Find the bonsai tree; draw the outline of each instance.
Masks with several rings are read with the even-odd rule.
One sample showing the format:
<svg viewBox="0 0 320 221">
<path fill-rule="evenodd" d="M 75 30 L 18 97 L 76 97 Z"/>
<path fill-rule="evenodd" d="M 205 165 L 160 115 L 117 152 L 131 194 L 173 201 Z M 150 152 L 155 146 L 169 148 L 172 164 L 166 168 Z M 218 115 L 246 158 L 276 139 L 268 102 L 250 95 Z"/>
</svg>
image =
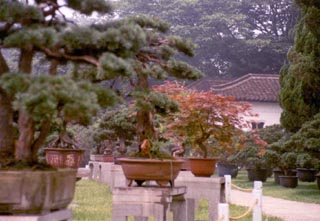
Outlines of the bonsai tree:
<svg viewBox="0 0 320 221">
<path fill-rule="evenodd" d="M 249 132 L 244 132 L 244 134 L 239 140 L 239 142 L 242 147 L 242 149 L 236 153 L 235 153 L 233 159 L 234 157 L 239 164 L 239 165 L 252 169 L 266 169 L 268 166 L 268 164 L 266 156 L 267 148 L 266 150 L 267 144 L 265 141 L 261 139 L 259 135 L 256 132 L 258 131 L 251 131 Z"/>
<path fill-rule="evenodd" d="M 67 125 L 78 123 L 85 125 L 89 124 L 92 115 L 96 114 L 99 108 L 111 105 L 114 101 L 114 94 L 104 86 L 101 82 L 126 79 L 134 89 L 131 94 L 138 99 L 137 124 L 138 137 L 142 140 L 147 137 L 156 137 L 152 123 L 154 107 L 164 107 L 156 94 L 150 90 L 148 81 L 150 77 L 161 78 L 170 75 L 182 78 L 195 79 L 202 74 L 185 63 L 173 59 L 173 55 L 179 51 L 191 56 L 194 45 L 189 41 L 175 36 L 167 36 L 168 24 L 158 19 L 141 16 L 136 16 L 119 20 L 103 20 L 99 23 L 84 25 L 79 25 L 69 20 L 63 13 L 62 8 L 67 8 L 89 16 L 94 11 L 103 14 L 111 12 L 110 4 L 102 0 L 67 1 L 62 3 L 53 0 L 45 1 L 24 2 L 16 1 L 1 1 L 0 6 L 0 16 L 1 26 L 0 44 L 1 48 L 0 55 L 0 114 L 1 118 L 0 131 L 0 145 L 1 167 L 8 165 L 8 159 L 32 163 L 37 162 L 37 153 L 52 129 L 52 121 L 59 121 L 63 135 Z M 39 53 L 49 64 L 48 70 L 36 75 L 33 71 L 33 63 Z M 3 55 L 4 49 L 14 49 L 19 51 L 17 68 L 8 66 L 7 58 Z M 64 72 L 58 74 L 58 66 L 66 70 L 70 65 L 72 68 L 68 75 Z M 114 84 L 110 82 L 109 86 L 113 88 Z"/>
<path fill-rule="evenodd" d="M 285 176 L 286 175 L 290 175 L 291 170 L 296 169 L 297 165 L 297 154 L 294 152 L 286 152 L 282 154 L 280 158 L 280 162 L 279 166 L 282 171 L 284 171 Z"/>
<path fill-rule="evenodd" d="M 319 159 L 317 159 L 311 156 L 310 154 L 306 153 L 299 153 L 297 156 L 297 166 L 298 168 L 313 169 L 319 169 Z"/>
<path fill-rule="evenodd" d="M 112 154 L 116 151 L 122 155 L 126 153 L 128 149 L 125 147 L 132 145 L 132 143 L 136 142 L 136 120 L 134 116 L 133 110 L 123 105 L 117 106 L 119 107 L 109 109 L 104 112 L 101 117 L 97 118 L 96 123 L 92 126 L 93 134 L 92 134 L 96 151 L 97 154 L 101 154 L 107 151 Z M 116 146 L 118 147 L 116 150 Z"/>
<path fill-rule="evenodd" d="M 232 149 L 233 138 L 241 133 L 241 129 L 248 126 L 244 116 L 253 116 L 250 112 L 250 105 L 246 103 L 234 101 L 233 97 L 224 97 L 216 94 L 211 91 L 205 92 L 201 92 L 187 88 L 177 82 L 173 83 L 167 82 L 168 83 L 156 87 L 156 90 L 163 93 L 168 94 L 170 98 L 178 103 L 179 107 L 179 112 L 171 115 L 167 119 L 168 129 L 167 136 L 172 137 L 182 144 L 186 145 L 190 145 L 205 158 L 209 155 L 216 155 L 222 153 L 219 151 L 226 152 Z"/>
</svg>

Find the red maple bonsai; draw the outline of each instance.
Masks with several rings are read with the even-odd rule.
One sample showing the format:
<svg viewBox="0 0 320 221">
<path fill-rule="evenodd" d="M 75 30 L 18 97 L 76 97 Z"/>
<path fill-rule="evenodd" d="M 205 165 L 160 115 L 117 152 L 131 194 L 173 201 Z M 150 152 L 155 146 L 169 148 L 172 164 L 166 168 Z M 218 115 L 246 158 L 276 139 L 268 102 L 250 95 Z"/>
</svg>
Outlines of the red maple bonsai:
<svg viewBox="0 0 320 221">
<path fill-rule="evenodd" d="M 205 158 L 209 156 L 209 149 L 211 154 L 215 154 L 219 148 L 217 147 L 223 147 L 225 152 L 232 147 L 232 138 L 240 133 L 241 129 L 247 127 L 248 123 L 245 119 L 246 116 L 252 116 L 250 104 L 236 101 L 231 97 L 225 97 L 218 95 L 211 91 L 201 92 L 187 88 L 177 82 L 173 83 L 168 82 L 163 85 L 155 87 L 155 90 L 161 92 L 166 93 L 170 98 L 178 103 L 180 111 L 166 118 L 168 124 L 167 131 L 167 136 L 172 137 L 176 140 L 185 145 L 190 145 Z"/>
</svg>

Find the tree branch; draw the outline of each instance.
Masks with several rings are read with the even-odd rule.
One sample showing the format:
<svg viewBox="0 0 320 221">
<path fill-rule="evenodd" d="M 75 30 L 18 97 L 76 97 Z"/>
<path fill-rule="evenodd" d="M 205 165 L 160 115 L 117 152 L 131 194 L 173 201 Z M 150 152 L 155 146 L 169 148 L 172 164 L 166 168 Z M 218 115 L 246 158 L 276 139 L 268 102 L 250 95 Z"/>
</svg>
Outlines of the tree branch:
<svg viewBox="0 0 320 221">
<path fill-rule="evenodd" d="M 98 68 L 100 67 L 100 65 L 99 61 L 95 58 L 91 56 L 77 56 L 64 54 L 57 52 L 55 52 L 49 49 L 44 47 L 40 47 L 40 48 L 44 53 L 50 57 L 61 59 L 61 58 L 74 61 L 81 61 L 94 65 Z"/>
</svg>

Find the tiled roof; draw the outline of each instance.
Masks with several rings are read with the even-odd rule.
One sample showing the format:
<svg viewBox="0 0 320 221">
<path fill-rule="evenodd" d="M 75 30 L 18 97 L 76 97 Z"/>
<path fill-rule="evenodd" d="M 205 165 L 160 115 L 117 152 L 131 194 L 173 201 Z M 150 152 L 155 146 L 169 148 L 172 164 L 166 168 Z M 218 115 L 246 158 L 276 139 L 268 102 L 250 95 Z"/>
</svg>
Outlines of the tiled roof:
<svg viewBox="0 0 320 221">
<path fill-rule="evenodd" d="M 206 91 L 210 89 L 219 94 L 226 96 L 233 96 L 236 100 L 243 101 L 250 101 L 273 102 L 278 102 L 278 94 L 280 89 L 279 80 L 279 75 L 271 74 L 248 74 L 239 78 L 223 83 L 217 83 L 217 80 L 202 79 L 188 86 L 198 90 Z"/>
</svg>

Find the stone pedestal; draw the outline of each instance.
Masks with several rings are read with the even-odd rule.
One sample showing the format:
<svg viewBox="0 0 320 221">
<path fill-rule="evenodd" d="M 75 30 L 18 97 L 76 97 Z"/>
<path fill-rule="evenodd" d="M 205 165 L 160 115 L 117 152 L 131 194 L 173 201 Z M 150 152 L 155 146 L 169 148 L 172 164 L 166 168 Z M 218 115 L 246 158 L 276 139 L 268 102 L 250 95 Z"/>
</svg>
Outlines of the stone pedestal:
<svg viewBox="0 0 320 221">
<path fill-rule="evenodd" d="M 89 161 L 90 174 L 89 178 L 108 185 L 111 191 L 116 187 L 125 187 L 126 185 L 126 179 L 123 173 L 121 166 L 113 163 L 107 162 L 101 162 Z"/>
<path fill-rule="evenodd" d="M 72 213 L 70 209 L 63 209 L 65 210 L 61 210 L 49 213 L 50 214 L 40 215 L 8 215 L 0 216 L 0 221 L 71 221 L 72 219 Z"/>
<path fill-rule="evenodd" d="M 209 221 L 218 221 L 218 204 L 225 202 L 225 181 L 224 177 L 196 177 L 189 171 L 180 171 L 179 175 L 175 181 L 175 186 L 183 185 L 187 187 L 187 192 L 185 195 L 186 198 L 190 198 L 195 200 L 195 206 L 198 207 L 198 202 L 200 199 L 204 199 L 208 200 Z"/>
<path fill-rule="evenodd" d="M 194 221 L 194 199 L 185 199 L 186 187 L 184 186 L 169 188 L 171 187 L 145 186 L 143 187 L 116 187 L 113 189 L 112 202 L 112 221 L 127 221 L 128 216 L 132 216 L 135 217 L 135 221 L 143 221 L 147 220 L 147 217 L 154 217 L 154 221 L 168 221 L 170 217 L 170 210 L 173 214 L 173 220 L 178 221 Z"/>
</svg>

